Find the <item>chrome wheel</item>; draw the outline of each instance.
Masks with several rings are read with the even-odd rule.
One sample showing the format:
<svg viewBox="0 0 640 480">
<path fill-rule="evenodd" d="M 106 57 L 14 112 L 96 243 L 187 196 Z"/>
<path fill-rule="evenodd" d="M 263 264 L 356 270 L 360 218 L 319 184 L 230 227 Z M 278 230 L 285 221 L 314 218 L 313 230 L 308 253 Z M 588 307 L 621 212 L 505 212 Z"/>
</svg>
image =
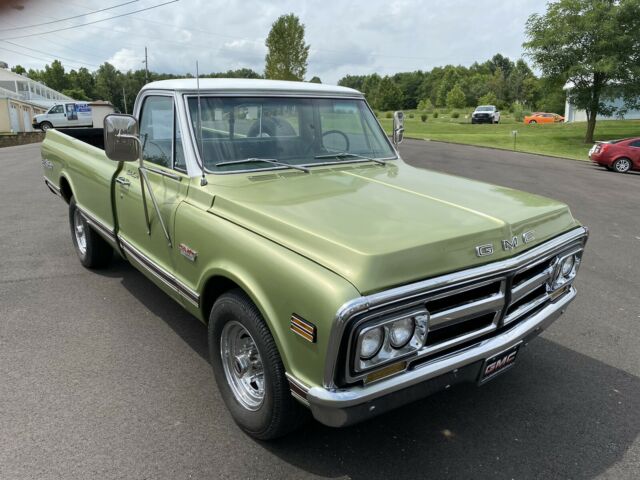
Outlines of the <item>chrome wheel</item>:
<svg viewBox="0 0 640 480">
<path fill-rule="evenodd" d="M 83 257 L 86 253 L 87 247 L 87 240 L 86 236 L 85 223 L 81 215 L 80 211 L 76 208 L 73 216 L 74 222 L 74 232 L 77 246 L 79 251 Z"/>
<path fill-rule="evenodd" d="M 255 411 L 263 404 L 265 394 L 264 381 L 264 369 L 261 357 L 256 344 L 247 329 L 236 321 L 230 321 L 223 328 L 220 341 L 220 350 L 223 368 L 228 383 L 237 401 L 248 410 Z"/>
<path fill-rule="evenodd" d="M 616 161 L 613 165 L 614 169 L 619 173 L 625 173 L 629 171 L 631 167 L 631 163 L 628 159 L 624 158 L 621 158 Z"/>
</svg>

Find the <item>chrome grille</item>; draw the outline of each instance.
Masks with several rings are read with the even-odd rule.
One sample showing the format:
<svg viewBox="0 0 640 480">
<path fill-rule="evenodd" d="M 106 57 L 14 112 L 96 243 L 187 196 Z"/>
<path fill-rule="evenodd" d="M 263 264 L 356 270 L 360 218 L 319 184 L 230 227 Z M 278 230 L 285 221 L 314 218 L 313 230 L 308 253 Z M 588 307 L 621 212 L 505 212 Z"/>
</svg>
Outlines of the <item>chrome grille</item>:
<svg viewBox="0 0 640 480">
<path fill-rule="evenodd" d="M 350 333 L 346 340 L 344 360 L 346 368 L 338 382 L 352 383 L 364 378 L 370 370 L 354 370 L 355 341 L 358 333 L 367 324 L 401 315 L 412 309 L 425 309 L 429 314 L 426 339 L 422 347 L 407 356 L 409 370 L 414 365 L 422 364 L 456 351 L 488 338 L 525 320 L 570 291 L 571 283 L 550 293 L 547 286 L 553 282 L 554 272 L 561 256 L 572 253 L 581 253 L 587 238 L 587 231 L 581 227 L 519 255 L 505 260 L 378 293 L 345 304 L 343 319 L 349 319 Z M 331 385 L 331 367 L 327 371 L 326 384 Z M 375 368 L 381 368 L 385 363 Z"/>
</svg>

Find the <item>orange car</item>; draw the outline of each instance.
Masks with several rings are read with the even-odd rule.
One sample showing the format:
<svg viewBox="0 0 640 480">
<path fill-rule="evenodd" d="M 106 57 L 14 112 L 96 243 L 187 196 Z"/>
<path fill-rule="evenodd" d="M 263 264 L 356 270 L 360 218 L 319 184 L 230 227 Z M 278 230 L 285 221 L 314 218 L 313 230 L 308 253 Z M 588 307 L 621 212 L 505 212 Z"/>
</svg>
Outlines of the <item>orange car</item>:
<svg viewBox="0 0 640 480">
<path fill-rule="evenodd" d="M 535 112 L 530 115 L 524 117 L 524 124 L 531 125 L 541 123 L 559 123 L 564 121 L 564 117 L 554 113 Z"/>
</svg>

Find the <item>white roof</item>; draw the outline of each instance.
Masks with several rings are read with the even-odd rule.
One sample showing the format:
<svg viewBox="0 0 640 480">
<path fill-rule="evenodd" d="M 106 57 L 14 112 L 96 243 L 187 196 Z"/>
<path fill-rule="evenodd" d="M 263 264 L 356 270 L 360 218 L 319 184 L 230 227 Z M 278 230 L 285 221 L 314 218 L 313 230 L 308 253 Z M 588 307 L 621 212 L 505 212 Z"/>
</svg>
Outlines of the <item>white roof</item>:
<svg viewBox="0 0 640 480">
<path fill-rule="evenodd" d="M 363 96 L 360 92 L 350 88 L 338 86 L 305 82 L 288 81 L 257 79 L 229 78 L 201 78 L 199 82 L 201 91 L 225 93 L 247 93 L 251 92 L 260 93 L 275 92 L 291 94 L 330 96 Z M 196 79 L 192 78 L 163 80 L 146 84 L 142 90 L 170 90 L 196 92 L 197 88 Z"/>
</svg>

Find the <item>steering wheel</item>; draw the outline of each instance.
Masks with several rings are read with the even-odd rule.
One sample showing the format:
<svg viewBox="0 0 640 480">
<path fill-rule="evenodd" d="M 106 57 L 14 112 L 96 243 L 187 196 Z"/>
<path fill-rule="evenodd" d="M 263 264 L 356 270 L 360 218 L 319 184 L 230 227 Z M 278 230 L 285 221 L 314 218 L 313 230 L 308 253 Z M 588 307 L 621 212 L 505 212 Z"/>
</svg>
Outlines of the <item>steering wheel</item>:
<svg viewBox="0 0 640 480">
<path fill-rule="evenodd" d="M 344 149 L 340 151 L 343 152 L 348 152 L 350 149 L 350 142 L 348 136 L 343 132 L 339 130 L 330 130 L 323 132 L 322 136 L 323 138 L 323 146 L 326 150 L 326 147 L 324 147 L 324 137 L 325 137 L 332 134 L 337 134 L 343 137 L 346 145 Z"/>
</svg>

